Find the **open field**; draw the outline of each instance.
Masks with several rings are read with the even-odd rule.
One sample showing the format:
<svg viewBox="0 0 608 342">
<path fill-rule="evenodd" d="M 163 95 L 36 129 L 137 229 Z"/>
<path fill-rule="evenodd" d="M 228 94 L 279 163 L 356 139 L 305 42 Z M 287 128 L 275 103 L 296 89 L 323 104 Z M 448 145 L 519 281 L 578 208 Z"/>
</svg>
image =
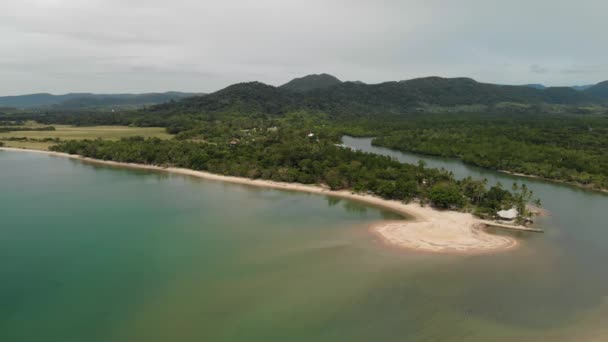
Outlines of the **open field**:
<svg viewBox="0 0 608 342">
<path fill-rule="evenodd" d="M 27 148 L 45 150 L 55 143 L 51 141 L 47 142 L 35 141 L 11 141 L 5 139 L 14 138 L 24 138 L 41 140 L 58 138 L 62 140 L 74 140 L 93 139 L 118 140 L 122 138 L 135 136 L 150 137 L 154 137 L 166 139 L 173 137 L 166 132 L 164 128 L 154 127 L 139 127 L 117 126 L 100 126 L 80 127 L 64 125 L 52 125 L 57 130 L 53 131 L 16 131 L 0 133 L 0 140 L 6 147 Z M 42 127 L 41 125 L 35 124 L 28 124 L 27 127 Z"/>
</svg>

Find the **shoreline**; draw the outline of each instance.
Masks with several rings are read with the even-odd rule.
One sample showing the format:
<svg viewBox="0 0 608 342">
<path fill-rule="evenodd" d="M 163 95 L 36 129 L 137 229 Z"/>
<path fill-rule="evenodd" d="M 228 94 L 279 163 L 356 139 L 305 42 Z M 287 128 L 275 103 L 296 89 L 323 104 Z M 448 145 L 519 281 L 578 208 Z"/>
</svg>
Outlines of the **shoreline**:
<svg viewBox="0 0 608 342">
<path fill-rule="evenodd" d="M 553 183 L 570 186 L 579 189 L 604 193 L 608 193 L 608 189 L 595 187 L 579 183 L 566 181 L 557 179 L 548 178 L 536 175 L 528 174 L 513 172 L 506 170 L 495 170 L 496 172 L 514 176 L 540 180 Z"/>
<path fill-rule="evenodd" d="M 282 190 L 303 192 L 328 196 L 355 201 L 393 212 L 412 220 L 382 221 L 371 226 L 370 230 L 384 242 L 397 247 L 430 252 L 449 253 L 478 253 L 497 252 L 511 249 L 517 246 L 518 242 L 515 238 L 487 233 L 482 229 L 485 225 L 481 219 L 475 218 L 472 214 L 453 211 L 442 211 L 428 207 L 423 207 L 416 203 L 405 203 L 364 194 L 358 194 L 347 190 L 333 191 L 318 185 L 309 185 L 222 175 L 182 168 L 169 167 L 102 160 L 59 152 L 5 147 L 0 147 L 0 151 L 25 152 L 36 153 L 66 158 L 91 163 L 119 167 L 165 172 L 216 181 Z"/>
</svg>

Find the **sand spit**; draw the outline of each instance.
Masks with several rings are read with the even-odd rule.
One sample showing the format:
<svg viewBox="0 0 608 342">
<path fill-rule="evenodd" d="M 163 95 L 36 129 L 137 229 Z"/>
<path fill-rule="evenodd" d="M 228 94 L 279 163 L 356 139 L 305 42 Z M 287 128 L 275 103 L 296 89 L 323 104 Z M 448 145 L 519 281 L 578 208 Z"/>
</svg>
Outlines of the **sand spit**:
<svg viewBox="0 0 608 342">
<path fill-rule="evenodd" d="M 494 235 L 483 231 L 483 222 L 470 214 L 451 211 L 441 211 L 414 203 L 406 204 L 398 201 L 388 200 L 369 195 L 353 193 L 349 191 L 332 191 L 321 186 L 279 182 L 230 176 L 226 176 L 188 169 L 106 161 L 58 152 L 1 147 L 0 150 L 38 153 L 84 161 L 97 164 L 167 172 L 213 180 L 269 188 L 312 193 L 358 201 L 414 218 L 413 220 L 395 221 L 383 221 L 372 226 L 371 230 L 389 244 L 405 248 L 431 252 L 450 253 L 478 253 L 507 250 L 517 246 L 517 240 L 511 237 Z"/>
<path fill-rule="evenodd" d="M 478 253 L 502 251 L 514 248 L 518 241 L 511 237 L 490 234 L 484 230 L 485 224 L 471 214 L 452 211 L 440 211 L 431 208 L 421 207 L 417 204 L 413 203 L 405 205 L 409 211 L 415 211 L 417 215 L 415 221 L 392 221 L 379 223 L 371 227 L 372 231 L 388 243 L 402 247 L 429 252 L 450 253 Z"/>
</svg>

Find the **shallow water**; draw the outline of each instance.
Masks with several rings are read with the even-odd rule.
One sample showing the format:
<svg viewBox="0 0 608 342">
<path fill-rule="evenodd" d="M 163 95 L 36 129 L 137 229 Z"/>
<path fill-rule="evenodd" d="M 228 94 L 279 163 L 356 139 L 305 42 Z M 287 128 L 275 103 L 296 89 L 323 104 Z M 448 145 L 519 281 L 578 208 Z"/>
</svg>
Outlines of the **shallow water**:
<svg viewBox="0 0 608 342">
<path fill-rule="evenodd" d="M 602 264 L 606 260 L 606 196 L 553 185 L 557 194 L 570 197 L 550 199 L 572 209 L 566 220 L 555 214 L 541 223 L 549 232 L 543 235 L 521 235 L 525 243 L 514 252 L 477 256 L 451 256 L 417 253 L 386 247 L 367 231 L 370 223 L 395 215 L 350 201 L 332 199 L 322 196 L 227 184 L 162 173 L 96 166 L 68 159 L 18 152 L 0 152 L 0 341 L 310 341 L 497 340 L 518 338 L 532 340 L 549 336 L 562 340 L 607 336 L 604 326 L 608 304 L 608 280 Z M 595 208 L 595 216 L 589 218 L 589 208 Z"/>
<path fill-rule="evenodd" d="M 542 206 L 550 212 L 550 216 L 539 219 L 538 225 L 547 232 L 541 235 L 523 235 L 526 240 L 525 251 L 517 251 L 514 256 L 518 256 L 524 253 L 533 253 L 534 260 L 529 259 L 530 264 L 538 263 L 539 268 L 534 272 L 539 274 L 523 275 L 512 280 L 521 291 L 521 300 L 516 300 L 521 306 L 522 317 L 528 311 L 547 310 L 546 317 L 530 317 L 531 323 L 544 321 L 548 328 L 555 328 L 559 323 L 544 319 L 550 317 L 562 317 L 567 321 L 567 317 L 592 312 L 594 307 L 598 310 L 600 321 L 608 322 L 608 269 L 603 266 L 608 260 L 608 194 L 594 191 L 590 191 L 559 183 L 510 175 L 467 165 L 456 159 L 425 156 L 412 153 L 405 153 L 371 145 L 372 138 L 357 138 L 345 136 L 342 140 L 346 146 L 363 151 L 390 156 L 402 162 L 415 164 L 424 159 L 428 167 L 445 169 L 452 172 L 456 178 L 472 177 L 478 179 L 487 178 L 489 184 L 501 183 L 508 188 L 513 182 L 524 183 L 542 200 Z M 540 291 L 527 282 L 538 276 L 545 278 L 547 282 Z M 593 317 L 580 319 L 577 324 L 584 325 L 593 321 Z M 601 335 L 608 339 L 608 331 L 604 330 Z"/>
</svg>

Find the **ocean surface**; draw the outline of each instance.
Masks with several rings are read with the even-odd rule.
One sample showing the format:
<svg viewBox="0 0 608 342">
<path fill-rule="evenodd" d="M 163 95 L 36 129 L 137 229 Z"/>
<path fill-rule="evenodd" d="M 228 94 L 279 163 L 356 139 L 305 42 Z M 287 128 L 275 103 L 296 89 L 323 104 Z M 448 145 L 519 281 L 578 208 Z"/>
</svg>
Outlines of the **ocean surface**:
<svg viewBox="0 0 608 342">
<path fill-rule="evenodd" d="M 397 218 L 394 214 L 355 202 L 308 194 L 242 186 L 165 173 L 100 166 L 63 158 L 24 152 L 0 152 L 0 341 L 151 341 L 483 341 L 552 339 L 558 341 L 607 339 L 608 293 L 608 199 L 606 195 L 538 181 L 528 182 L 553 214 L 539 222 L 546 234 L 516 233 L 523 240 L 520 248 L 511 252 L 481 255 L 438 255 L 387 247 L 367 230 L 370 225 L 380 220 Z M 373 149 L 365 139 L 344 138 L 348 146 Z"/>
</svg>

